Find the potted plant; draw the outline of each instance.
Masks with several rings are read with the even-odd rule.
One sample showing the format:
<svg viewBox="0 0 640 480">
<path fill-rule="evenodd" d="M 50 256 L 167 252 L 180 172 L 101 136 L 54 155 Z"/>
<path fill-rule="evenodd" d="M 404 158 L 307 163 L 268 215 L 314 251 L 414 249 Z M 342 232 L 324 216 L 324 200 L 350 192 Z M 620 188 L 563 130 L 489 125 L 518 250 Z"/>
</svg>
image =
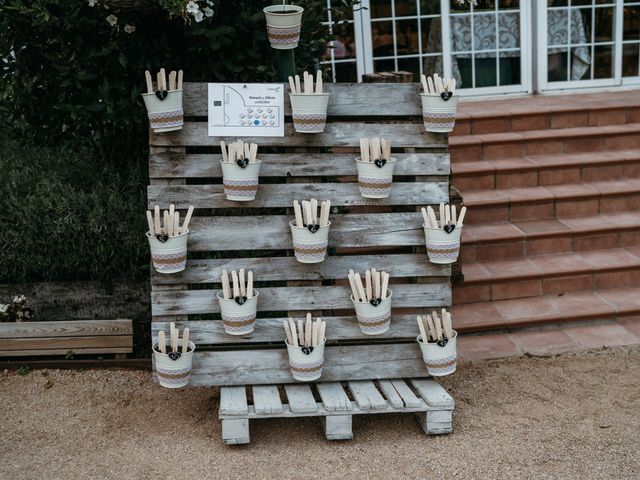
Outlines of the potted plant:
<svg viewBox="0 0 640 480">
<path fill-rule="evenodd" d="M 285 0 L 281 4 L 268 6 L 263 9 L 265 16 L 268 37 L 272 48 L 281 50 L 288 49 L 292 49 L 297 48 L 300 36 L 302 15 L 304 11 L 302 7 L 294 5 L 287 5 Z"/>
<path fill-rule="evenodd" d="M 242 139 L 230 144 L 227 149 L 223 140 L 221 143 L 222 158 L 221 163 L 225 196 L 228 200 L 237 201 L 251 201 L 255 199 L 258 189 L 261 161 L 256 159 L 257 153 L 257 144 L 242 143 Z"/>
<path fill-rule="evenodd" d="M 331 222 L 328 220 L 331 202 L 327 200 L 322 202 L 320 206 L 320 211 L 318 214 L 318 202 L 315 198 L 308 201 L 302 201 L 302 207 L 296 199 L 293 203 L 296 218 L 290 222 L 293 241 L 294 253 L 298 262 L 305 263 L 318 263 L 323 261 L 327 253 L 329 229 Z"/>
<path fill-rule="evenodd" d="M 224 327 L 226 333 L 232 335 L 243 335 L 252 333 L 255 327 L 257 312 L 257 303 L 259 292 L 253 288 L 253 272 L 248 270 L 245 283 L 245 271 L 243 267 L 239 272 L 231 271 L 232 285 L 231 287 L 227 270 L 222 270 L 222 291 L 218 292 L 217 297 L 220 305 L 221 315 Z"/>
<path fill-rule="evenodd" d="M 187 241 L 189 230 L 189 225 L 194 209 L 193 205 L 189 207 L 184 223 L 180 227 L 180 213 L 175 210 L 175 205 L 171 204 L 169 211 L 165 210 L 163 216 L 160 215 L 160 207 L 156 205 L 153 213 L 147 210 L 148 231 L 146 235 L 150 246 L 152 261 L 155 269 L 158 273 L 169 274 L 183 271 L 186 267 L 187 253 Z"/>
<path fill-rule="evenodd" d="M 389 274 L 385 272 L 380 272 L 373 269 L 367 269 L 365 275 L 365 285 L 363 286 L 360 274 L 350 270 L 348 276 L 349 281 L 352 291 L 351 299 L 356 311 L 356 316 L 362 333 L 369 335 L 378 335 L 386 332 L 390 329 L 392 291 L 388 289 Z"/>
<path fill-rule="evenodd" d="M 443 264 L 450 264 L 455 262 L 459 256 L 461 234 L 464 218 L 466 214 L 466 207 L 462 208 L 459 215 L 457 215 L 455 205 L 447 205 L 440 203 L 440 222 L 436 219 L 434 211 L 431 206 L 421 209 L 424 222 L 423 227 L 425 235 L 425 241 L 427 252 L 429 259 L 432 263 Z"/>
<path fill-rule="evenodd" d="M 326 342 L 325 332 L 326 328 L 326 323 L 319 318 L 313 323 L 311 313 L 307 313 L 306 322 L 298 320 L 297 327 L 292 318 L 283 321 L 286 335 L 286 342 L 291 373 L 294 380 L 303 381 L 307 382 L 316 380 L 321 377 L 324 360 L 324 349 Z"/>
<path fill-rule="evenodd" d="M 387 198 L 390 194 L 393 176 L 393 171 L 396 161 L 391 155 L 391 145 L 389 141 L 376 137 L 372 139 L 364 138 L 360 139 L 360 144 L 361 156 L 355 159 L 356 163 L 358 175 L 358 184 L 361 196 L 367 198 Z"/>
<path fill-rule="evenodd" d="M 157 339 L 157 343 L 152 346 L 154 356 L 156 373 L 161 386 L 168 388 L 178 388 L 186 386 L 189 382 L 192 368 L 193 357 L 193 353 L 195 349 L 195 344 L 189 340 L 189 328 L 184 328 L 182 339 L 179 338 L 179 331 L 173 322 L 170 325 L 170 332 L 169 345 L 167 342 L 164 331 L 159 331 Z"/>
<path fill-rule="evenodd" d="M 423 122 L 426 131 L 440 133 L 453 131 L 457 111 L 458 101 L 458 97 L 455 93 L 456 83 L 455 79 L 443 80 L 437 73 L 430 77 L 421 76 L 423 91 L 421 97 L 423 112 Z"/>
<path fill-rule="evenodd" d="M 151 75 L 149 71 L 145 71 L 145 76 L 147 89 L 147 93 L 142 94 L 145 105 L 147 109 L 150 127 L 155 133 L 168 132 L 182 129 L 184 121 L 184 117 L 182 105 L 183 89 L 183 70 L 169 72 L 168 83 L 164 67 L 157 74 L 157 87 L 154 91 Z"/>
<path fill-rule="evenodd" d="M 441 319 L 434 310 L 431 315 L 422 316 L 418 316 L 417 319 L 420 334 L 417 338 L 428 373 L 432 376 L 444 376 L 453 373 L 456 369 L 457 349 L 456 344 L 457 332 L 452 329 L 451 315 L 443 309 Z"/>
<path fill-rule="evenodd" d="M 316 82 L 314 87 L 313 75 L 309 74 L 305 71 L 303 74 L 303 85 L 301 85 L 299 74 L 294 77 L 289 76 L 289 82 L 291 91 L 289 95 L 290 100 L 295 131 L 299 133 L 319 133 L 323 132 L 326 122 L 329 97 L 330 93 L 323 93 L 322 73 L 319 69 L 316 75 Z"/>
</svg>

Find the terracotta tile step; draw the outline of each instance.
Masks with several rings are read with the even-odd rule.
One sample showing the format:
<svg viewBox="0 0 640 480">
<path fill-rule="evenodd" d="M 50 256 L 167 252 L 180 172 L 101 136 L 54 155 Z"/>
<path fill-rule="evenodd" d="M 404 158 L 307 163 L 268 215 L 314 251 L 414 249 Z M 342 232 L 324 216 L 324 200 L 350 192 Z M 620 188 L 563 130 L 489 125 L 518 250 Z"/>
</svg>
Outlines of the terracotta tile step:
<svg viewBox="0 0 640 480">
<path fill-rule="evenodd" d="M 630 123 L 626 124 L 537 130 L 530 130 L 519 132 L 492 133 L 473 135 L 453 136 L 449 138 L 452 162 L 516 158 L 537 155 L 570 154 L 581 152 L 590 152 L 616 150 L 626 150 L 640 148 L 640 123 Z"/>
<path fill-rule="evenodd" d="M 520 158 L 468 161 L 470 162 L 452 162 L 453 185 L 461 192 L 481 190 L 529 187 L 580 183 L 584 182 L 605 181 L 640 177 L 640 148 L 630 150 L 618 150 L 569 154 L 528 156 Z"/>
<path fill-rule="evenodd" d="M 498 329 L 513 328 L 568 322 L 591 320 L 617 319 L 623 321 L 640 315 L 640 287 L 633 287 L 570 293 L 563 295 L 547 295 L 535 297 L 454 305 L 452 309 L 453 326 L 460 332 L 474 332 Z"/>
<path fill-rule="evenodd" d="M 640 246 L 626 249 L 618 248 L 559 254 L 537 255 L 518 259 L 477 262 L 461 265 L 465 282 L 453 286 L 453 304 L 475 303 L 481 301 L 500 300 L 551 295 L 558 295 L 574 292 L 627 286 L 640 285 Z"/>
<path fill-rule="evenodd" d="M 466 225 L 462 233 L 461 259 L 463 264 L 513 258 L 521 258 L 528 255 L 589 251 L 588 250 L 640 246 L 640 210 L 615 214 L 604 214 L 586 217 L 522 221 L 517 222 L 474 225 Z"/>
<path fill-rule="evenodd" d="M 512 222 L 543 219 L 580 217 L 640 210 L 640 178 L 630 178 L 621 180 L 576 184 L 552 185 L 533 187 L 485 190 L 462 192 L 464 203 L 470 208 L 465 223 L 470 224 Z"/>
</svg>

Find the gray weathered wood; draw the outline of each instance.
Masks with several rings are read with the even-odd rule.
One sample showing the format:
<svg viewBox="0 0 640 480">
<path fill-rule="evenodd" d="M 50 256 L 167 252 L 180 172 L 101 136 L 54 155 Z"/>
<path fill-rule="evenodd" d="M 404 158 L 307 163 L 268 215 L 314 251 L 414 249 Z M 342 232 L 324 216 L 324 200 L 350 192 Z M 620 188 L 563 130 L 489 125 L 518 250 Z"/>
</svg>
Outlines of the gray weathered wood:
<svg viewBox="0 0 640 480">
<path fill-rule="evenodd" d="M 255 412 L 258 414 L 273 413 L 283 413 L 283 405 L 280 398 L 278 387 L 274 385 L 265 385 L 263 386 L 255 386 L 252 388 L 253 392 L 253 399 Z"/>
<path fill-rule="evenodd" d="M 383 392 L 387 400 L 392 407 L 400 409 L 405 406 L 400 396 L 392 384 L 390 380 L 378 380 L 378 384 Z"/>
<path fill-rule="evenodd" d="M 452 432 L 451 411 L 428 411 L 424 412 L 416 413 L 416 417 L 421 427 L 426 434 L 435 435 L 447 434 Z M 432 420 L 433 416 L 439 414 L 443 414 L 448 415 L 449 420 L 447 421 L 437 422 Z"/>
<path fill-rule="evenodd" d="M 321 419 L 321 423 L 327 440 L 349 440 L 353 438 L 352 427 L 352 415 L 334 415 L 332 416 L 326 416 Z"/>
<path fill-rule="evenodd" d="M 401 379 L 391 380 L 393 386 L 401 397 L 403 402 L 406 407 L 416 407 L 421 406 L 422 402 L 413 392 L 409 386 L 404 380 Z"/>
<path fill-rule="evenodd" d="M 248 413 L 248 407 L 245 386 L 236 386 L 234 387 L 222 387 L 220 390 L 220 408 L 219 410 L 220 414 L 233 415 L 242 415 Z"/>
<path fill-rule="evenodd" d="M 317 412 L 318 408 L 310 386 L 305 384 L 288 384 L 284 386 L 288 401 L 288 405 L 292 413 L 308 413 Z"/>
<path fill-rule="evenodd" d="M 222 435 L 223 443 L 229 445 L 247 444 L 250 442 L 249 427 L 249 419 L 222 419 Z"/>
<path fill-rule="evenodd" d="M 389 197 L 384 199 L 368 199 L 361 196 L 356 183 L 336 183 L 290 184 L 285 188 L 280 184 L 264 184 L 259 186 L 255 201 L 241 202 L 227 200 L 224 191 L 224 185 L 172 185 L 168 186 L 152 185 L 148 187 L 148 205 L 150 209 L 156 204 L 165 210 L 172 203 L 179 209 L 188 209 L 191 204 L 196 208 L 220 208 L 233 209 L 288 207 L 297 199 L 314 198 L 330 200 L 333 207 L 348 206 L 413 205 L 425 205 L 448 201 L 448 182 L 394 182 Z"/>
<path fill-rule="evenodd" d="M 442 407 L 445 409 L 453 409 L 454 405 L 454 400 L 444 388 L 434 380 L 430 379 L 414 379 L 410 381 L 414 387 L 425 402 L 431 406 L 436 407 Z"/>
<path fill-rule="evenodd" d="M 353 305 L 350 299 L 350 290 L 348 286 L 313 286 L 311 287 L 276 287 L 259 289 L 258 311 L 315 310 L 344 309 L 352 309 Z M 203 314 L 219 312 L 219 303 L 216 298 L 217 290 L 191 290 L 187 291 L 152 292 L 152 315 Z M 417 308 L 426 307 L 449 306 L 451 302 L 451 291 L 448 283 L 432 283 L 434 284 L 417 285 L 411 284 L 393 285 L 393 305 Z"/>
<path fill-rule="evenodd" d="M 127 348 L 131 349 L 133 342 L 131 335 L 124 335 L 112 336 L 102 335 L 100 336 L 68 337 L 34 338 L 24 338 L 0 339 L 0 357 L 4 352 L 26 350 L 40 350 L 46 355 L 47 350 L 54 349 L 62 349 L 71 350 L 87 348 Z"/>
<path fill-rule="evenodd" d="M 110 336 L 125 335 L 132 336 L 132 320 L 128 319 L 116 319 L 114 320 L 86 320 L 64 321 L 38 322 L 0 323 L 0 339 L 19 338 L 64 337 L 72 337 L 76 336 L 80 337 L 105 335 Z"/>
<path fill-rule="evenodd" d="M 353 381 L 348 382 L 348 386 L 359 408 L 365 410 L 383 410 L 387 408 L 387 403 L 371 381 Z"/>
<path fill-rule="evenodd" d="M 352 410 L 352 404 L 342 386 L 339 382 L 331 382 L 327 383 L 319 383 L 315 385 L 321 398 L 324 408 L 330 411 L 348 411 Z"/>
<path fill-rule="evenodd" d="M 374 265 L 377 270 L 390 272 L 394 278 L 419 277 L 423 276 L 434 277 L 449 277 L 452 266 L 435 264 L 428 261 L 425 254 L 384 254 L 374 255 L 327 256 L 323 262 L 314 265 L 302 264 L 292 257 L 233 258 L 229 259 L 197 259 L 188 261 L 185 271 L 170 275 L 152 272 L 151 281 L 153 285 L 219 283 L 223 269 L 229 271 L 243 268 L 253 271 L 259 281 L 314 280 L 322 280 L 345 279 L 350 268 L 361 273 Z"/>
<path fill-rule="evenodd" d="M 74 355 L 103 354 L 116 354 L 120 353 L 124 354 L 133 352 L 130 346 L 128 347 L 106 347 L 84 348 L 79 348 L 39 349 L 10 350 L 4 351 L 0 351 L 0 357 L 15 357 L 38 356 L 66 355 L 71 350 Z"/>
<path fill-rule="evenodd" d="M 302 155 L 294 153 L 272 154 L 259 153 L 259 158 L 262 162 L 260 173 L 260 177 L 310 177 L 319 176 L 328 177 L 356 175 L 355 159 L 360 153 L 310 153 Z M 222 177 L 222 171 L 220 163 L 221 154 L 166 154 L 150 155 L 149 162 L 149 178 L 203 178 Z M 410 176 L 415 175 L 438 176 L 446 176 L 450 174 L 450 161 L 448 153 L 394 153 L 393 157 L 397 160 L 394 170 L 394 176 Z"/>
</svg>

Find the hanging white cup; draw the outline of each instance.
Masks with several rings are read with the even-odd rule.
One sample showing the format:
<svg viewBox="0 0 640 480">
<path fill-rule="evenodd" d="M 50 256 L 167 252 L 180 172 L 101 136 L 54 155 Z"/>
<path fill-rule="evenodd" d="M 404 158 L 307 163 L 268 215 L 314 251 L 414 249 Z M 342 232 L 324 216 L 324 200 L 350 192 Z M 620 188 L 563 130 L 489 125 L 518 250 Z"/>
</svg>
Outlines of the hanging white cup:
<svg viewBox="0 0 640 480">
<path fill-rule="evenodd" d="M 292 376 L 295 380 L 307 382 L 316 380 L 321 377 L 324 360 L 324 353 L 326 338 L 320 344 L 312 347 L 298 347 L 291 345 L 285 340 L 287 348 L 290 368 Z"/>
<path fill-rule="evenodd" d="M 453 337 L 439 342 L 433 342 L 425 343 L 420 335 L 416 340 L 418 341 L 422 354 L 424 362 L 428 372 L 432 376 L 443 376 L 451 374 L 456 371 L 457 349 L 457 332 L 453 331 Z"/>
</svg>

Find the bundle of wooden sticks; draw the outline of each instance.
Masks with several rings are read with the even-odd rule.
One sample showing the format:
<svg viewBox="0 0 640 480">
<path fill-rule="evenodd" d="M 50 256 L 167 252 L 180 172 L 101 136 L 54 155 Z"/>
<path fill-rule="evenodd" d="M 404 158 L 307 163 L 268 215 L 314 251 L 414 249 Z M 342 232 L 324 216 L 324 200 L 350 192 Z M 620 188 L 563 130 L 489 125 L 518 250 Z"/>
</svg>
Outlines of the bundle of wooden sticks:
<svg viewBox="0 0 640 480">
<path fill-rule="evenodd" d="M 360 302 L 365 303 L 373 301 L 380 301 L 387 298 L 388 290 L 389 274 L 385 271 L 380 272 L 375 269 L 367 269 L 365 275 L 365 283 L 364 287 L 359 273 L 350 269 L 348 276 L 354 299 Z"/>
<path fill-rule="evenodd" d="M 244 299 L 244 300 L 252 298 L 254 295 L 253 282 L 253 272 L 251 271 L 246 272 L 246 284 L 245 281 L 245 269 L 241 268 L 238 273 L 234 270 L 231 271 L 232 283 L 232 287 L 231 287 L 227 270 L 223 268 L 222 275 L 222 281 L 223 295 L 224 299 Z"/>
<path fill-rule="evenodd" d="M 362 162 L 374 163 L 382 159 L 389 161 L 391 160 L 391 144 L 389 141 L 376 137 L 371 139 L 365 138 L 360 138 L 360 149 Z"/>
<path fill-rule="evenodd" d="M 323 85 L 322 74 L 320 70 L 318 70 L 316 76 L 315 92 L 314 89 L 314 80 L 313 75 L 303 71 L 303 86 L 301 84 L 299 75 L 295 75 L 295 78 L 291 76 L 288 77 L 291 91 L 292 94 L 302 94 L 306 95 L 321 94 L 323 93 Z"/>
<path fill-rule="evenodd" d="M 164 68 L 161 68 L 157 75 L 157 83 L 156 81 L 157 91 L 169 91 L 182 90 L 183 86 L 183 70 L 169 72 L 168 83 L 166 73 Z M 147 70 L 145 73 L 145 77 L 147 89 L 147 93 L 151 94 L 154 93 L 153 83 L 151 73 Z"/>
<path fill-rule="evenodd" d="M 258 148 L 257 144 L 251 143 L 245 143 L 241 140 L 229 144 L 227 149 L 224 140 L 220 142 L 223 160 L 223 162 L 230 163 L 235 163 L 240 161 L 244 162 L 245 167 L 247 163 L 256 163 L 257 150 Z"/>
<path fill-rule="evenodd" d="M 433 209 L 430 205 L 426 209 L 423 207 L 421 208 L 424 224 L 428 227 L 434 229 L 451 229 L 463 225 L 464 218 L 466 214 L 466 207 L 462 207 L 458 216 L 455 208 L 457 206 L 440 203 L 439 212 L 440 224 L 437 220 Z"/>
<path fill-rule="evenodd" d="M 312 199 L 309 201 L 305 200 L 301 201 L 302 207 L 298 201 L 294 200 L 293 204 L 295 216 L 296 226 L 302 228 L 312 226 L 324 227 L 328 225 L 331 202 L 329 200 L 320 202 L 320 212 L 318 212 L 318 200 Z"/>
<path fill-rule="evenodd" d="M 324 342 L 325 338 L 326 322 L 321 320 L 319 317 L 313 323 L 311 313 L 307 313 L 306 322 L 298 319 L 297 326 L 291 316 L 288 320 L 284 320 L 283 323 L 289 345 L 297 347 L 305 347 L 316 346 Z"/>
<path fill-rule="evenodd" d="M 156 205 L 153 213 L 149 210 L 147 210 L 147 218 L 150 236 L 165 236 L 172 237 L 187 233 L 190 221 L 194 210 L 194 206 L 190 206 L 188 210 L 182 226 L 180 226 L 180 213 L 175 210 L 175 205 L 171 203 L 169 210 L 165 210 L 162 217 L 160 214 L 160 207 Z"/>
<path fill-rule="evenodd" d="M 170 322 L 170 352 L 178 352 L 180 347 L 179 329 L 175 327 L 175 322 Z M 189 328 L 185 328 L 183 332 L 181 347 L 181 353 L 183 354 L 189 352 Z M 166 339 L 164 331 L 158 331 L 158 351 L 163 354 L 167 354 L 166 347 Z"/>
<path fill-rule="evenodd" d="M 438 317 L 437 313 L 434 310 L 431 315 L 421 316 L 417 316 L 417 322 L 423 342 L 438 342 L 443 340 L 452 338 L 454 336 L 454 332 L 452 328 L 452 322 L 450 313 L 443 308 L 441 312 L 442 318 Z"/>
<path fill-rule="evenodd" d="M 434 73 L 433 78 L 429 76 L 421 75 L 421 82 L 425 94 L 437 96 L 441 96 L 442 93 L 450 93 L 452 96 L 455 92 L 456 86 L 456 81 L 454 77 L 446 81 L 436 73 Z"/>
</svg>

